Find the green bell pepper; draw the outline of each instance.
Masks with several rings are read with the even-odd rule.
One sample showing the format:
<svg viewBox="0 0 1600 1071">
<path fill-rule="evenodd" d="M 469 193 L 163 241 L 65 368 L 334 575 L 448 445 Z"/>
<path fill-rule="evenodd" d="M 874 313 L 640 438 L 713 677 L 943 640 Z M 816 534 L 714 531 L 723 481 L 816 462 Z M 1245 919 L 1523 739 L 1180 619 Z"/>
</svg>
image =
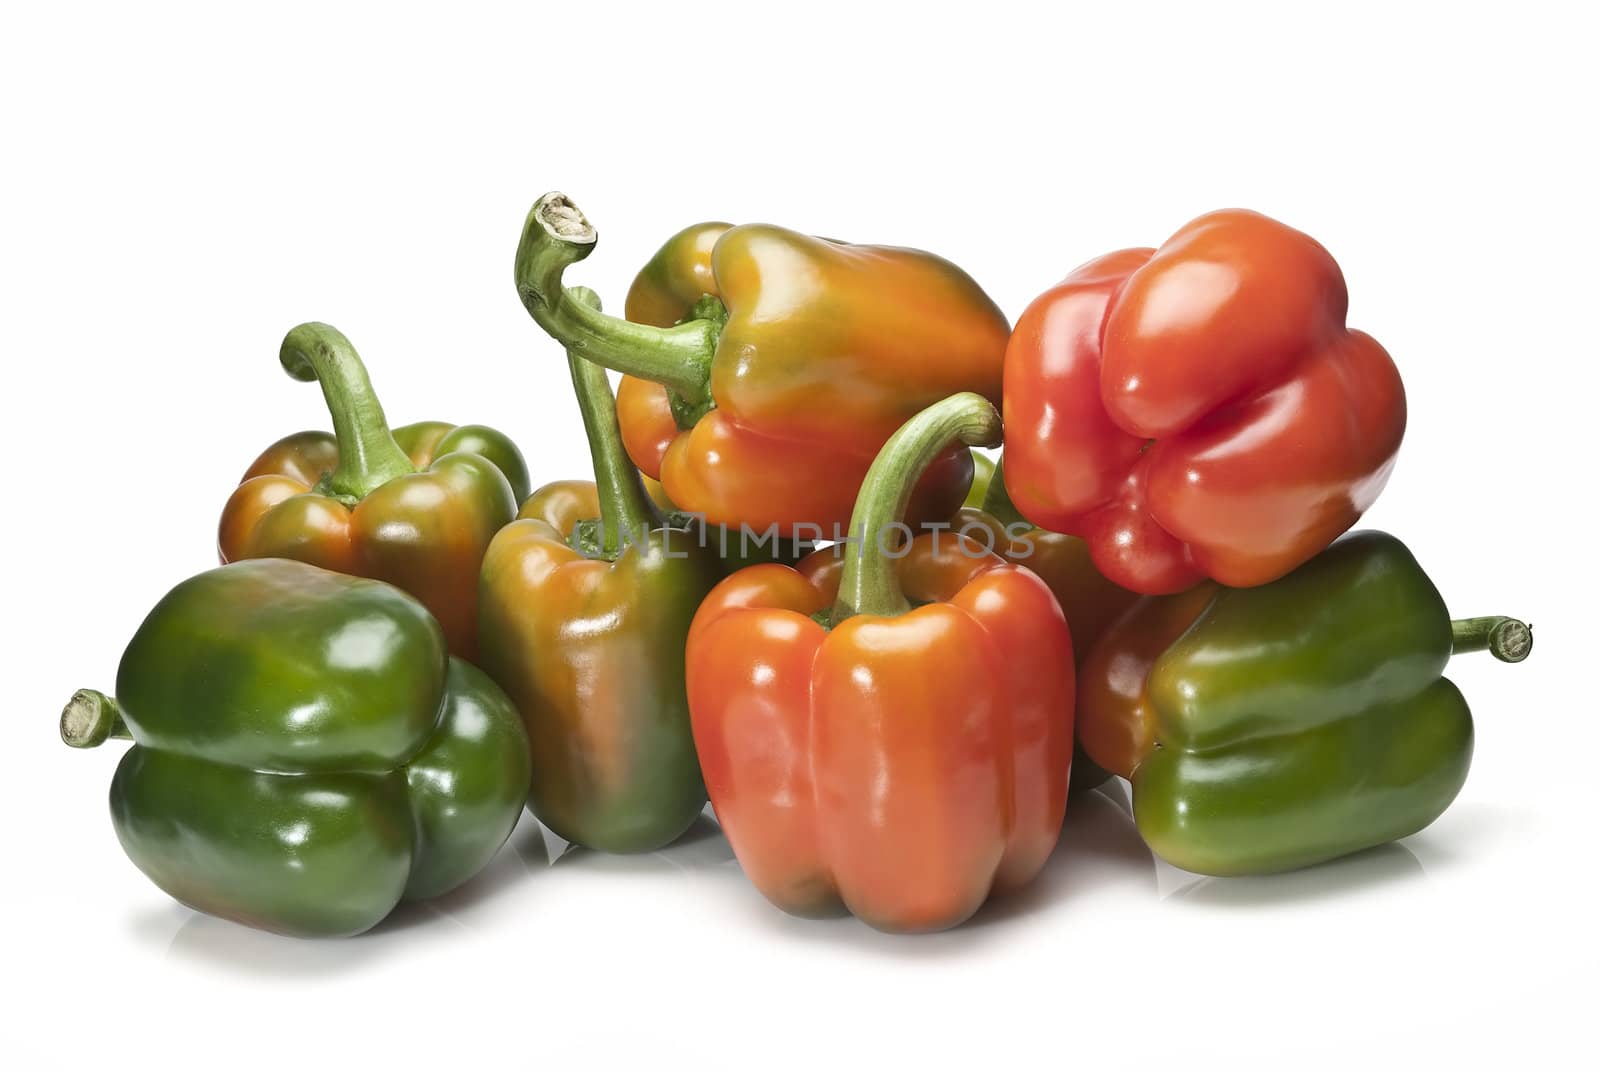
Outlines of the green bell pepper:
<svg viewBox="0 0 1600 1071">
<path fill-rule="evenodd" d="M 1159 856 L 1182 869 L 1213 875 L 1257 874 L 1302 867 L 1411 835 L 1433 822 L 1453 801 L 1465 781 L 1473 749 L 1473 722 L 1467 703 L 1455 685 L 1441 675 L 1452 653 L 1488 649 L 1503 661 L 1521 661 L 1531 650 L 1532 630 L 1511 618 L 1482 618 L 1453 622 L 1439 593 L 1404 544 L 1386 533 L 1366 531 L 1346 535 L 1313 560 L 1276 582 L 1247 590 L 1204 586 L 1176 596 L 1143 599 L 1111 626 L 1085 660 L 1079 682 L 1078 733 L 1090 757 L 1110 771 L 1132 778 L 1136 824 Z"/>
<path fill-rule="evenodd" d="M 164 891 L 192 908 L 260 928 L 297 936 L 352 935 L 376 925 L 403 899 L 428 898 L 448 891 L 478 873 L 507 839 L 528 796 L 531 766 L 526 735 L 511 701 L 483 672 L 447 654 L 443 631 L 421 604 L 395 587 L 284 559 L 259 559 L 217 568 L 180 583 L 151 611 L 127 647 L 118 670 L 116 700 L 90 689 L 77 692 L 61 715 L 61 738 L 74 747 L 95 747 L 111 736 L 133 739 L 111 782 L 110 804 L 115 831 L 131 860 Z"/>
</svg>

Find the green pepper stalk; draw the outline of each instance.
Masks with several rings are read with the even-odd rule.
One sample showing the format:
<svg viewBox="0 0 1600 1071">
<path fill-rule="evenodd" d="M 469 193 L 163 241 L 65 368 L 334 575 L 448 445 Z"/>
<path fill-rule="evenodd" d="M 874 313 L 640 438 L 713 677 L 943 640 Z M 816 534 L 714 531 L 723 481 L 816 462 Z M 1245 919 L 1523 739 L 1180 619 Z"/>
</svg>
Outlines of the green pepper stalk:
<svg viewBox="0 0 1600 1071">
<path fill-rule="evenodd" d="M 718 302 L 716 308 L 697 306 L 696 316 L 668 329 L 638 324 L 602 313 L 597 305 L 575 299 L 577 291 L 565 288 L 561 280 L 565 269 L 589 256 L 597 242 L 597 232 L 573 202 L 562 193 L 550 192 L 539 199 L 528 214 L 516 255 L 515 279 L 519 296 L 532 318 L 571 353 L 603 366 L 662 384 L 688 406 L 704 410 L 711 404 L 710 369 L 725 318 Z"/>
<path fill-rule="evenodd" d="M 280 347 L 280 362 L 289 375 L 303 382 L 319 382 L 333 422 L 338 448 L 338 465 L 326 475 L 318 490 L 339 498 L 357 501 L 396 477 L 417 471 L 395 440 L 365 368 L 352 344 L 341 332 L 326 323 L 308 322 L 291 329 Z"/>
<path fill-rule="evenodd" d="M 855 614 L 896 616 L 912 609 L 903 592 L 885 539 L 890 528 L 900 526 L 917 480 L 933 459 L 957 440 L 966 445 L 993 446 L 1001 440 L 1001 421 L 994 405 L 980 395 L 966 391 L 933 404 L 906 423 L 888 441 L 867 472 L 851 517 L 838 597 L 831 614 L 834 625 Z"/>
<path fill-rule="evenodd" d="M 1531 651 L 1533 640 L 1531 626 L 1519 620 L 1503 616 L 1489 616 L 1476 618 L 1451 620 L 1452 650 L 1455 654 L 1487 650 L 1496 658 L 1506 663 L 1516 663 L 1526 659 Z"/>
<path fill-rule="evenodd" d="M 101 692 L 91 689 L 80 689 L 72 697 L 62 711 L 60 722 L 60 735 L 64 743 L 75 748 L 96 748 L 109 739 L 132 739 L 115 700 Z"/>
<path fill-rule="evenodd" d="M 568 349 L 569 370 L 582 417 L 591 456 L 600 509 L 597 536 L 593 525 L 580 523 L 572 537 L 574 548 L 614 560 L 629 539 L 642 538 L 652 529 L 663 527 L 664 519 L 647 494 L 637 470 L 626 453 L 606 369 L 581 357 L 575 349 Z M 600 299 L 595 292 L 582 286 L 567 291 L 568 302 L 586 309 L 600 309 Z"/>
</svg>

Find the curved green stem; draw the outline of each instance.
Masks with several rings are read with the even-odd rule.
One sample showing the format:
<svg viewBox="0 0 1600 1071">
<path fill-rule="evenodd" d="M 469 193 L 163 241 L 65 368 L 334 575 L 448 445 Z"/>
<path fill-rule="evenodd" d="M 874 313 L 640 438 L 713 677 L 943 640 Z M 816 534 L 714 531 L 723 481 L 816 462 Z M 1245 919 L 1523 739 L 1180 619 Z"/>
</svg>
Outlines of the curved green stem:
<svg viewBox="0 0 1600 1071">
<path fill-rule="evenodd" d="M 831 617 L 835 624 L 856 613 L 891 617 L 911 609 L 899 583 L 894 560 L 887 553 L 893 546 L 890 533 L 900 526 L 915 485 L 932 459 L 955 442 L 988 447 L 1000 442 L 1001 420 L 993 405 L 979 394 L 964 392 L 939 401 L 913 417 L 890 438 L 878 454 L 862 483 L 851 518 L 839 593 Z"/>
<path fill-rule="evenodd" d="M 63 709 L 60 719 L 60 733 L 63 743 L 76 748 L 95 748 L 110 738 L 131 739 L 116 702 L 113 698 L 93 689 L 81 689 L 75 693 Z"/>
<path fill-rule="evenodd" d="M 1517 619 L 1501 616 L 1489 616 L 1451 621 L 1454 654 L 1487 650 L 1496 658 L 1504 662 L 1515 663 L 1526 659 L 1531 651 L 1533 638 L 1531 626 Z"/>
<path fill-rule="evenodd" d="M 568 350 L 568 362 L 590 450 L 601 513 L 599 549 L 605 557 L 615 557 L 629 540 L 640 538 L 648 529 L 662 525 L 661 516 L 645 491 L 636 467 L 626 453 L 616 412 L 614 396 L 604 368 L 579 356 L 576 350 Z M 568 302 L 599 310 L 600 300 L 593 290 L 577 286 L 566 293 Z"/>
<path fill-rule="evenodd" d="M 588 256 L 597 242 L 597 233 L 578 209 L 564 194 L 552 192 L 540 197 L 527 216 L 516 256 L 514 275 L 520 299 L 535 321 L 570 352 L 608 368 L 663 384 L 692 406 L 704 407 L 710 404 L 710 367 L 722 326 L 717 318 L 691 319 L 669 329 L 637 324 L 605 314 L 583 302 L 572 300 L 572 292 L 563 286 L 564 269 Z"/>
<path fill-rule="evenodd" d="M 287 334 L 280 349 L 280 362 L 289 375 L 302 382 L 319 382 L 333 423 L 339 451 L 338 465 L 325 479 L 325 490 L 339 497 L 358 500 L 397 476 L 416 471 L 392 435 L 365 368 L 350 341 L 334 327 L 323 323 L 309 322 L 298 325 Z"/>
<path fill-rule="evenodd" d="M 1021 523 L 1028 523 L 1014 505 L 1004 481 L 1004 461 L 1003 457 L 996 462 L 996 468 L 986 492 L 981 506 L 982 510 L 1006 526 Z"/>
</svg>

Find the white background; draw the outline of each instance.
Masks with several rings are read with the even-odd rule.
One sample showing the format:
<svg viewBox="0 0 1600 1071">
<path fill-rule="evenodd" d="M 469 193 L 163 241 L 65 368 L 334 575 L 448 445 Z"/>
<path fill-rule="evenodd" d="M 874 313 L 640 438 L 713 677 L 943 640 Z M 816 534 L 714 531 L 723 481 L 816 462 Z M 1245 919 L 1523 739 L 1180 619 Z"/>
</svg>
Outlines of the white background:
<svg viewBox="0 0 1600 1071">
<path fill-rule="evenodd" d="M 1596 242 L 1593 33 L 1581 5 L 1038 5 L 987 2 L 956 5 L 547 5 L 351 10 L 331 5 L 8 5 L 0 27 L 0 287 L 5 345 L 4 646 L 9 715 L 0 796 L 4 838 L 0 1055 L 7 1066 L 313 1067 L 1228 1066 L 1575 1065 L 1591 1032 L 1596 987 L 1593 626 Z M 618 308 L 631 275 L 667 234 L 696 219 L 764 220 L 854 240 L 931 247 L 969 269 L 1012 316 L 1074 264 L 1113 247 L 1157 243 L 1193 215 L 1230 204 L 1259 208 L 1321 238 L 1346 269 L 1351 319 L 1394 353 L 1408 385 L 1411 420 L 1397 475 L 1367 521 L 1405 538 L 1459 614 L 1514 613 L 1536 624 L 1536 653 L 1516 668 L 1476 656 L 1451 668 L 1478 714 L 1478 756 L 1463 795 L 1440 822 L 1403 844 L 1308 872 L 1267 879 L 1205 882 L 1155 864 L 1109 796 L 1074 804 L 1060 849 L 1034 891 L 936 938 L 886 938 L 856 923 L 789 920 L 746 884 L 709 818 L 692 841 L 644 858 L 562 855 L 529 818 L 480 882 L 350 942 L 296 943 L 194 915 L 165 898 L 124 859 L 106 815 L 105 790 L 121 747 L 73 753 L 56 740 L 56 711 L 76 686 L 110 687 L 121 648 L 149 606 L 177 580 L 211 565 L 214 517 L 247 462 L 281 433 L 326 424 L 319 393 L 278 370 L 278 339 L 306 318 L 338 324 L 366 356 L 391 418 L 490 423 L 518 438 L 539 482 L 588 472 L 561 354 L 519 308 L 509 270 L 524 211 L 550 187 L 573 195 L 602 233 L 598 252 L 573 275 Z"/>
</svg>

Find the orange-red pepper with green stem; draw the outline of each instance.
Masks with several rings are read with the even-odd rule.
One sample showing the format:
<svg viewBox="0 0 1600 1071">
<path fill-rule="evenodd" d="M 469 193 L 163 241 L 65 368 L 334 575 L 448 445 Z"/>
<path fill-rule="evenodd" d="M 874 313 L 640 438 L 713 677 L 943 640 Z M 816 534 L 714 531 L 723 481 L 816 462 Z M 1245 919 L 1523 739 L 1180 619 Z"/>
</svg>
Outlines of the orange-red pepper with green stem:
<svg viewBox="0 0 1600 1071">
<path fill-rule="evenodd" d="M 672 501 L 712 523 L 830 539 L 849 519 L 856 492 L 878 449 L 904 421 L 931 403 L 958 391 L 974 391 L 998 402 L 1008 325 L 1002 313 L 969 276 L 944 259 L 916 250 L 839 243 L 767 225 L 700 224 L 675 235 L 640 274 L 628 296 L 627 320 L 610 317 L 568 299 L 562 275 L 594 249 L 597 233 L 569 199 L 549 193 L 529 213 L 515 260 L 516 285 L 526 309 L 545 331 L 587 359 L 627 374 L 617 396 L 625 444 L 640 470 L 661 480 Z M 972 476 L 970 454 L 958 444 L 932 460 L 909 507 L 912 520 L 946 518 L 959 506 Z"/>
<path fill-rule="evenodd" d="M 218 531 L 218 555 L 224 563 L 251 558 L 287 557 L 344 573 L 387 581 L 419 599 L 442 625 L 452 653 L 471 660 L 475 655 L 477 573 L 489 541 L 515 514 L 519 495 L 526 494 L 527 470 L 519 450 L 503 434 L 478 425 L 456 427 L 432 421 L 391 430 L 362 362 L 347 338 L 331 325 L 306 322 L 289 331 L 279 353 L 283 367 L 294 379 L 319 382 L 332 417 L 335 433 L 301 432 L 277 441 L 254 461 L 224 507 Z"/>
<path fill-rule="evenodd" d="M 879 929 L 910 932 L 944 929 L 968 919 L 991 893 L 1022 886 L 1040 870 L 1057 840 L 1066 801 L 1072 744 L 1072 641 L 1057 601 L 1035 575 L 949 533 L 896 537 L 912 488 L 927 463 L 955 441 L 992 446 L 999 437 L 999 416 L 988 401 L 971 393 L 946 398 L 912 419 L 886 443 L 862 485 L 842 562 L 829 548 L 793 567 L 760 564 L 735 573 L 712 592 L 696 616 L 686 655 L 694 735 L 711 800 L 743 870 L 770 901 L 789 913 L 815 917 L 848 910 Z"/>
</svg>

